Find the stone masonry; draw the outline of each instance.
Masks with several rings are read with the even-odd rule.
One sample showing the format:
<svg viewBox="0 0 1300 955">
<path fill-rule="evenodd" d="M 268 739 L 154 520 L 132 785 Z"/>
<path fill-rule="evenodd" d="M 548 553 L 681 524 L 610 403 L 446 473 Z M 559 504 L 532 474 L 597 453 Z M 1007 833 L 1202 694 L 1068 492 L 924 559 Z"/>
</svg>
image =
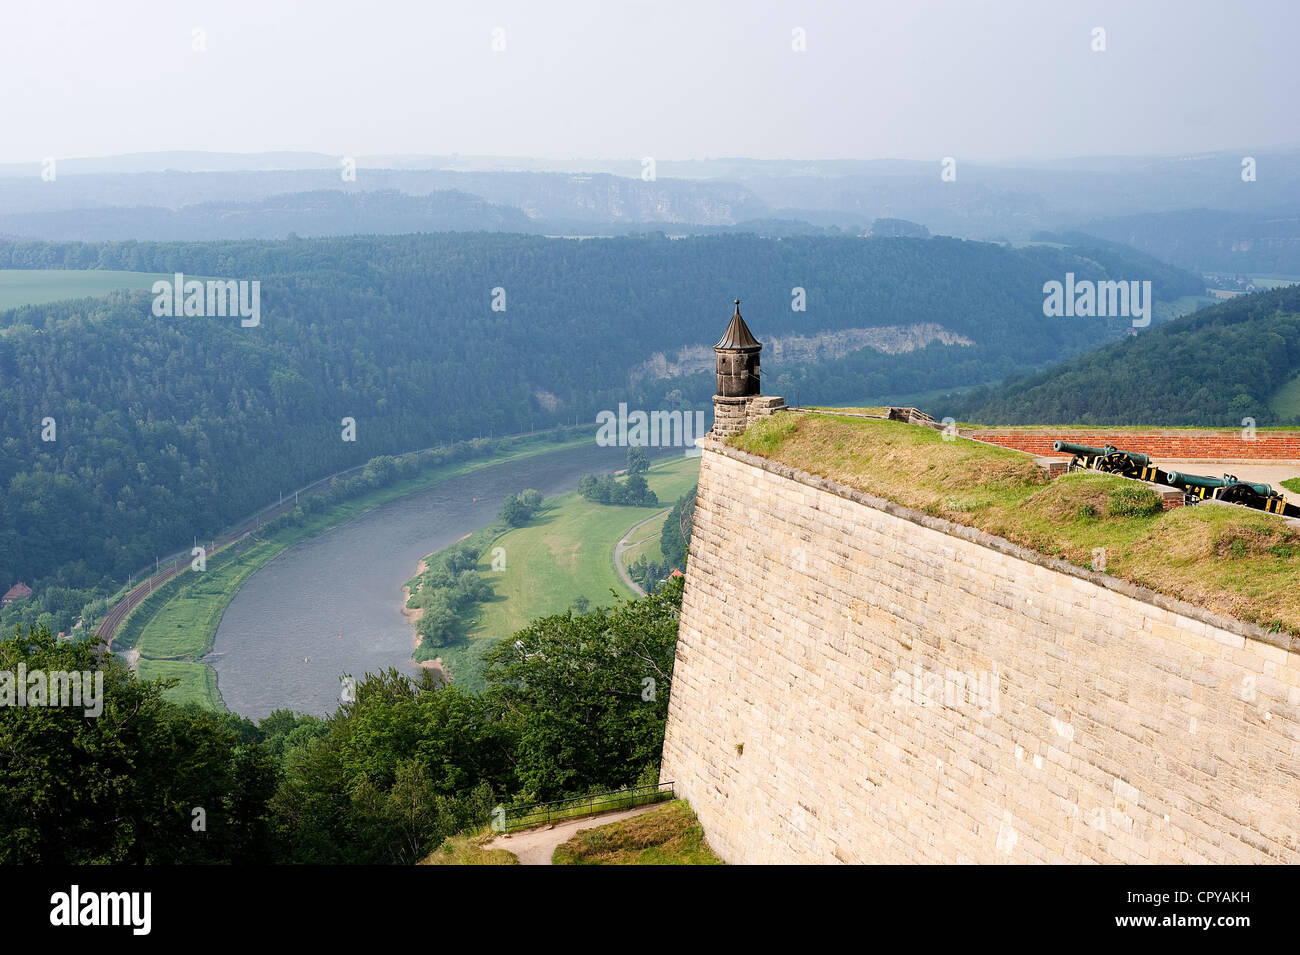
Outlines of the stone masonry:
<svg viewBox="0 0 1300 955">
<path fill-rule="evenodd" d="M 705 440 L 661 775 L 690 801 L 714 850 L 731 863 L 1300 863 L 1300 656 L 1290 639 L 1211 614 L 1128 583 L 1034 554 L 1007 542 Z"/>
</svg>

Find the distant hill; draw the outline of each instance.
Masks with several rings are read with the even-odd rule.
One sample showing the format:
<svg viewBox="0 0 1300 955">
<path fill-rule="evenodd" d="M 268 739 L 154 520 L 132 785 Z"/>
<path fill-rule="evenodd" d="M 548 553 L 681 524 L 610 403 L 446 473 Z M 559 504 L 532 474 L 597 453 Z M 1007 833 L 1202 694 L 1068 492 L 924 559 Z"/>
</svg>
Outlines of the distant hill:
<svg viewBox="0 0 1300 955">
<path fill-rule="evenodd" d="M 1300 214 L 1300 149 L 1291 146 L 1165 157 L 1118 157 L 990 164 L 961 160 L 950 182 L 940 178 L 940 156 L 929 160 L 757 160 L 733 158 L 677 161 L 663 158 L 652 167 L 639 158 L 546 160 L 527 157 L 436 156 L 358 156 L 355 179 L 343 179 L 342 157 L 296 152 L 245 154 L 178 152 L 57 160 L 57 179 L 44 182 L 40 162 L 0 164 L 0 209 L 8 216 L 23 216 L 21 231 L 0 223 L 0 231 L 48 239 L 128 238 L 108 231 L 113 215 L 77 230 L 79 210 L 114 208 L 138 230 L 130 237 L 158 239 L 171 236 L 138 231 L 151 223 L 170 229 L 167 216 L 152 220 L 132 209 L 147 206 L 170 210 L 203 203 L 251 203 L 292 193 L 328 191 L 351 194 L 394 190 L 414 197 L 454 189 L 521 212 L 538 225 L 533 231 L 566 234 L 610 234 L 646 226 L 677 232 L 733 227 L 746 222 L 800 220 L 815 227 L 861 231 L 877 219 L 902 219 L 924 224 L 931 232 L 968 238 L 1023 241 L 1039 230 L 1077 229 L 1129 243 L 1185 267 L 1225 270 L 1237 267 L 1240 239 L 1273 255 L 1273 238 L 1290 238 L 1292 226 L 1269 224 Z M 1237 243 L 1229 260 L 1207 259 L 1200 250 L 1217 248 L 1221 239 Z M 1242 158 L 1247 154 L 1258 162 L 1258 181 L 1242 182 Z M 1161 218 L 1199 208 L 1214 211 L 1219 218 Z M 307 216 L 284 231 L 307 235 L 313 229 Z M 1284 271 L 1282 261 L 1270 269 L 1244 264 L 1242 270 Z M 1179 235 L 1188 222 L 1195 232 Z"/>
<path fill-rule="evenodd" d="M 214 202 L 189 205 L 176 210 L 155 206 L 114 207 L 60 210 L 44 213 L 0 214 L 0 234 L 35 238 L 74 237 L 82 241 L 126 240 L 187 241 L 284 238 L 291 234 L 308 237 L 355 234 L 382 234 L 460 231 L 532 231 L 533 221 L 518 208 L 490 203 L 477 196 L 451 189 L 413 196 L 392 190 L 350 193 L 320 190 L 274 196 L 247 202 Z"/>
<path fill-rule="evenodd" d="M 923 225 L 903 219 L 891 218 L 878 218 L 872 224 L 868 234 L 874 238 L 900 237 L 929 238 L 931 233 L 928 228 Z"/>
<path fill-rule="evenodd" d="M 1125 244 L 1178 266 L 1204 272 L 1225 272 L 1235 274 L 1269 274 L 1300 275 L 1300 212 L 1241 212 L 1198 208 L 1170 212 L 1141 214 L 1090 222 L 1080 228 L 1083 232 Z"/>
<path fill-rule="evenodd" d="M 1300 423 L 1300 418 L 1276 398 L 1300 372 L 1300 285 L 1240 296 L 1087 353 L 1025 379 L 993 389 L 976 389 L 957 401 L 939 402 L 934 411 L 964 420 L 993 424 L 1076 424 L 1115 425 L 1140 424 L 1241 426 L 1244 418 L 1253 418 L 1259 426 Z"/>
</svg>

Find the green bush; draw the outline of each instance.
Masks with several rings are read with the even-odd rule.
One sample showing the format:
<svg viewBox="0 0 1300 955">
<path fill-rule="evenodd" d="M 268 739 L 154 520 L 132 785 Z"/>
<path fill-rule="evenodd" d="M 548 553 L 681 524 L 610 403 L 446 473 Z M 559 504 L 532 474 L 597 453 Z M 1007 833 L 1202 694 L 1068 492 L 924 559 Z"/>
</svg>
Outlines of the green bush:
<svg viewBox="0 0 1300 955">
<path fill-rule="evenodd" d="M 1156 491 L 1144 485 L 1134 482 L 1114 489 L 1110 492 L 1107 504 L 1107 512 L 1110 517 L 1145 517 L 1159 514 L 1163 508 L 1161 497 Z"/>
</svg>

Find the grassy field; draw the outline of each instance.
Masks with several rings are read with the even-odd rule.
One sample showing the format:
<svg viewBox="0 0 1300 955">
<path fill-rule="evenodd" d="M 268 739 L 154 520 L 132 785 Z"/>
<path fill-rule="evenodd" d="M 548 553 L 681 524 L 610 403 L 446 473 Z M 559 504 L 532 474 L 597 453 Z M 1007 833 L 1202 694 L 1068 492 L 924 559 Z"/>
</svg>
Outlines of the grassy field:
<svg viewBox="0 0 1300 955">
<path fill-rule="evenodd" d="M 654 464 L 645 479 L 662 503 L 652 508 L 604 505 L 587 501 L 575 492 L 548 499 L 531 523 L 490 540 L 477 539 L 473 542 L 480 547 L 479 573 L 495 588 L 496 599 L 480 605 L 468 632 L 468 642 L 442 650 L 439 655 L 455 682 L 471 690 L 482 689 L 482 656 L 501 638 L 510 636 L 536 618 L 566 611 L 578 596 L 586 597 L 592 606 L 609 605 L 615 597 L 629 598 L 635 595 L 622 581 L 614 564 L 614 548 L 632 526 L 657 514 L 666 515 L 672 504 L 698 481 L 700 458 L 675 457 Z M 505 570 L 492 571 L 493 550 L 498 546 L 505 551 Z M 650 522 L 637 537 L 653 533 L 656 547 L 660 523 Z M 431 555 L 431 566 L 440 556 Z"/>
<path fill-rule="evenodd" d="M 1268 289 L 1283 287 L 1295 284 L 1300 283 L 1300 276 L 1270 275 L 1253 277 L 1253 282 L 1257 287 Z"/>
<path fill-rule="evenodd" d="M 176 660 L 153 660 L 141 658 L 137 672 L 138 678 L 143 680 L 168 679 L 178 679 L 178 685 L 166 691 L 164 696 L 175 703 L 196 703 L 207 708 L 222 709 L 215 671 L 202 663 Z"/>
<path fill-rule="evenodd" d="M 1026 454 L 963 440 L 945 442 L 937 431 L 895 422 L 817 414 L 786 414 L 761 422 L 729 442 L 735 446 L 938 517 L 977 528 L 1080 566 L 1090 566 L 1093 548 L 1105 548 L 1106 572 L 1210 610 L 1276 630 L 1300 634 L 1300 534 L 1280 517 L 1238 506 L 1208 503 L 1166 511 L 1150 508 L 1156 495 L 1139 482 L 1094 472 L 1075 472 L 1050 481 Z"/>
<path fill-rule="evenodd" d="M 658 808 L 630 818 L 579 832 L 555 850 L 551 863 L 559 865 L 724 865 L 708 846 L 702 828 L 688 803 L 683 800 L 674 800 Z"/>
<path fill-rule="evenodd" d="M 0 310 L 75 298 L 102 296 L 119 289 L 150 290 L 154 282 L 160 280 L 172 281 L 172 275 L 106 270 L 32 270 L 0 269 Z"/>
<path fill-rule="evenodd" d="M 622 563 L 625 569 L 644 556 L 650 562 L 661 562 L 663 558 L 661 543 L 661 533 L 664 519 L 672 508 L 660 510 L 651 521 L 635 531 L 632 542 L 622 553 Z"/>
<path fill-rule="evenodd" d="M 464 473 L 503 462 L 582 445 L 591 440 L 586 436 L 562 444 L 546 439 L 529 439 L 498 455 L 461 462 L 426 473 L 342 503 L 306 519 L 304 523 L 255 540 L 236 555 L 223 551 L 208 557 L 208 570 L 201 574 L 188 570 L 181 575 L 176 595 L 161 606 L 148 611 L 143 605 L 126 619 L 133 623 L 137 613 L 151 612 L 134 646 L 140 651 L 140 674 L 179 676 L 184 682 L 165 694 L 170 700 L 199 702 L 214 709 L 224 709 L 213 671 L 199 661 L 211 648 L 222 614 L 244 581 L 259 568 L 290 547 L 383 504 Z"/>
</svg>

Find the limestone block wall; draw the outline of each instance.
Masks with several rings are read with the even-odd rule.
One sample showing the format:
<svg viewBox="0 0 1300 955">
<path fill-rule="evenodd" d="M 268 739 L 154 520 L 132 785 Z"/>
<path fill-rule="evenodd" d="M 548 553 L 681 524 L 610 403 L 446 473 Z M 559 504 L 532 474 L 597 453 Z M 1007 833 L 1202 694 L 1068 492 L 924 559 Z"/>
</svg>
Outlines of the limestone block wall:
<svg viewBox="0 0 1300 955">
<path fill-rule="evenodd" d="M 1006 542 L 710 442 L 704 448 L 661 776 L 691 802 L 715 851 L 732 863 L 1039 863 L 1300 862 L 1300 657 L 1290 638 L 1212 615 L 1121 581 L 1045 558 Z"/>
<path fill-rule="evenodd" d="M 779 396 L 763 396 L 727 397 L 719 395 L 713 397 L 714 409 L 714 422 L 712 432 L 715 436 L 725 437 L 741 433 L 761 418 L 768 417 L 785 409 L 784 399 Z"/>
</svg>

